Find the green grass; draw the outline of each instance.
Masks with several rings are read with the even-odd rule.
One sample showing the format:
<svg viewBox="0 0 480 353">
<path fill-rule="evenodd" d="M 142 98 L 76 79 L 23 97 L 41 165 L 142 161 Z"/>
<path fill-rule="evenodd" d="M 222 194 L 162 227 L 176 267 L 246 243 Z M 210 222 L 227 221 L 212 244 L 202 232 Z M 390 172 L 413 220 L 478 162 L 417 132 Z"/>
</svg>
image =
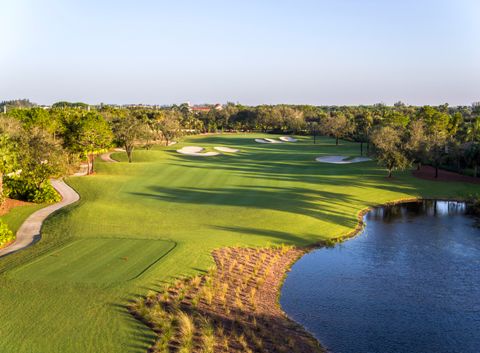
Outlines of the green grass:
<svg viewBox="0 0 480 353">
<path fill-rule="evenodd" d="M 13 277 L 21 280 L 42 281 L 87 282 L 99 284 L 110 284 L 135 279 L 145 272 L 174 247 L 175 243 L 166 241 L 156 240 L 127 239 L 109 238 L 97 239 L 79 239 L 71 242 L 55 251 L 50 252 L 12 271 Z"/>
<path fill-rule="evenodd" d="M 359 145 L 345 142 L 336 147 L 332 139 L 323 138 L 314 146 L 309 138 L 300 138 L 300 143 L 258 144 L 252 140 L 265 135 L 224 135 L 190 137 L 180 144 L 165 148 L 134 152 L 134 163 L 128 164 L 124 153 L 113 154 L 122 163 L 96 163 L 97 174 L 93 176 L 70 178 L 68 182 L 81 194 L 81 201 L 57 213 L 45 222 L 42 240 L 33 247 L 0 260 L 0 353 L 26 353 L 75 352 L 90 353 L 144 352 L 153 341 L 154 333 L 130 316 L 125 307 L 128 301 L 151 290 L 158 290 L 175 277 L 205 271 L 212 265 L 211 250 L 223 246 L 265 246 L 283 244 L 304 245 L 341 236 L 352 230 L 357 224 L 357 212 L 368 206 L 407 197 L 458 197 L 480 190 L 479 186 L 455 183 L 440 183 L 416 179 L 408 172 L 399 173 L 392 181 L 385 178 L 386 172 L 373 162 L 339 165 L 314 162 L 315 157 L 330 155 L 359 155 Z M 177 245 L 164 257 L 165 248 L 154 250 L 155 256 L 148 253 L 150 246 L 143 250 L 147 259 L 128 273 L 136 273 L 156 256 L 161 258 L 139 277 L 126 281 L 133 276 L 112 272 L 118 279 L 105 285 L 109 279 L 102 264 L 111 261 L 92 245 L 99 239 L 111 239 L 109 248 L 118 249 L 119 255 L 112 256 L 112 262 L 121 257 L 133 257 L 136 247 L 130 250 L 118 239 L 170 241 Z M 203 158 L 180 155 L 174 150 L 186 145 L 239 147 L 241 153 Z M 72 256 L 66 265 L 51 255 L 56 253 Z M 99 279 L 88 281 L 87 271 Z M 83 257 L 90 249 L 94 254 Z"/>
<path fill-rule="evenodd" d="M 28 216 L 37 210 L 46 206 L 43 204 L 29 204 L 22 206 L 16 207 L 12 209 L 6 214 L 1 216 L 0 219 L 4 221 L 9 227 L 12 232 L 16 233 L 23 222 Z M 0 263 L 0 269 L 1 267 L 1 261 Z"/>
</svg>

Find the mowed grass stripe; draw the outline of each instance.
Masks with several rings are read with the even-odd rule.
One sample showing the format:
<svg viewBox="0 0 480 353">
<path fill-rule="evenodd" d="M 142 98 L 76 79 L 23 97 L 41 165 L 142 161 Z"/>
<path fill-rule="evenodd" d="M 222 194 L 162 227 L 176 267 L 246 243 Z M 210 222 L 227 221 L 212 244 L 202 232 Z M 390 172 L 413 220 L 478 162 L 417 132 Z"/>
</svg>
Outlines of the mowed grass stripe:
<svg viewBox="0 0 480 353">
<path fill-rule="evenodd" d="M 19 268 L 13 272 L 15 278 L 25 280 L 72 282 L 84 282 L 100 284 L 107 284 L 130 280 L 138 276 L 174 247 L 174 243 L 160 240 L 150 240 L 107 238 L 77 240 L 62 248 L 41 257 L 35 261 Z"/>
</svg>

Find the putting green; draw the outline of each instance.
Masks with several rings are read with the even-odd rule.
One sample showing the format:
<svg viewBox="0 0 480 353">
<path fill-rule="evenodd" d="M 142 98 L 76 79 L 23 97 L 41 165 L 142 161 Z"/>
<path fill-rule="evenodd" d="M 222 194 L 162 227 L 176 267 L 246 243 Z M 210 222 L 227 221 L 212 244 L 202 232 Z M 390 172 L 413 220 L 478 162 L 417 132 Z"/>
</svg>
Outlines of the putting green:
<svg viewBox="0 0 480 353">
<path fill-rule="evenodd" d="M 81 282 L 86 282 L 100 284 L 107 284 L 131 280 L 138 277 L 175 247 L 175 243 L 169 241 L 155 240 L 107 238 L 103 239 L 76 239 L 58 250 L 52 251 L 20 267 L 12 273 L 15 278 L 23 280 L 35 280 Z"/>
</svg>

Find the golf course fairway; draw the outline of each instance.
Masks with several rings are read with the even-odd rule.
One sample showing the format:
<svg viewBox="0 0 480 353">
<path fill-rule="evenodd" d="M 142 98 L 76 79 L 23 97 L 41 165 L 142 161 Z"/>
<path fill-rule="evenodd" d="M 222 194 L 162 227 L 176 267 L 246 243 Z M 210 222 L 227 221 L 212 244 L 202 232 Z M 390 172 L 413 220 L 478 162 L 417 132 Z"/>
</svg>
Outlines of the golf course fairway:
<svg viewBox="0 0 480 353">
<path fill-rule="evenodd" d="M 97 158 L 95 176 L 71 177 L 66 180 L 81 196 L 80 201 L 63 209 L 47 219 L 43 228 L 41 241 L 27 249 L 0 259 L 0 353 L 144 353 L 153 342 L 155 334 L 151 330 L 131 316 L 125 307 L 128 302 L 153 290 L 158 290 L 178 276 L 187 276 L 206 271 L 213 265 L 212 250 L 227 246 L 263 247 L 284 244 L 303 246 L 347 234 L 357 225 L 357 213 L 366 207 L 400 199 L 416 197 L 458 198 L 480 190 L 478 185 L 435 182 L 414 178 L 409 171 L 394 174 L 394 179 L 386 179 L 386 172 L 373 161 L 341 165 L 315 162 L 315 158 L 323 156 L 359 156 L 359 145 L 346 141 L 335 147 L 335 139 L 320 138 L 315 146 L 311 137 L 300 137 L 297 143 L 259 144 L 254 139 L 270 137 L 262 134 L 227 134 L 188 137 L 174 146 L 134 151 L 134 163 L 128 163 L 124 153 L 115 153 L 111 156 L 121 163 L 106 163 Z M 179 154 L 176 150 L 188 145 L 199 146 L 211 151 L 215 145 L 239 149 L 239 153 L 200 158 Z M 18 217 L 11 217 L 12 221 L 18 227 Z M 28 217 L 27 212 L 22 210 L 21 217 Z"/>
</svg>

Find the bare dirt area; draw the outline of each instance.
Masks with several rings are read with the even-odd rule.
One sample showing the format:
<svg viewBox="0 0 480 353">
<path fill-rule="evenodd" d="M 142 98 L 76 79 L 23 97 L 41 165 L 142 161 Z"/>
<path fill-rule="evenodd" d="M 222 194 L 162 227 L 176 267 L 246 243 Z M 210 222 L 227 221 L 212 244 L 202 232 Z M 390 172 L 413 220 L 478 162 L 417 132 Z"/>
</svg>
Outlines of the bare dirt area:
<svg viewBox="0 0 480 353">
<path fill-rule="evenodd" d="M 316 339 L 285 315 L 278 303 L 279 290 L 285 274 L 293 262 L 304 254 L 306 250 L 292 247 L 267 248 L 266 249 L 236 248 L 225 248 L 214 251 L 213 255 L 217 267 L 205 275 L 177 281 L 163 292 L 157 293 L 153 292 L 131 304 L 130 309 L 135 316 L 150 326 L 159 335 L 150 352 L 210 352 L 221 353 L 276 352 L 295 353 L 324 352 Z"/>
<path fill-rule="evenodd" d="M 8 199 L 5 199 L 3 204 L 0 207 L 0 216 L 7 214 L 12 208 L 28 205 L 31 203 L 18 200 L 11 199 L 7 198 Z"/>
<path fill-rule="evenodd" d="M 480 184 L 480 178 L 476 178 L 449 171 L 439 169 L 438 174 L 438 178 L 435 178 L 435 168 L 431 166 L 421 166 L 420 170 L 416 170 L 411 173 L 416 177 L 423 179 L 435 181 L 456 182 L 463 182 L 476 184 Z"/>
</svg>

